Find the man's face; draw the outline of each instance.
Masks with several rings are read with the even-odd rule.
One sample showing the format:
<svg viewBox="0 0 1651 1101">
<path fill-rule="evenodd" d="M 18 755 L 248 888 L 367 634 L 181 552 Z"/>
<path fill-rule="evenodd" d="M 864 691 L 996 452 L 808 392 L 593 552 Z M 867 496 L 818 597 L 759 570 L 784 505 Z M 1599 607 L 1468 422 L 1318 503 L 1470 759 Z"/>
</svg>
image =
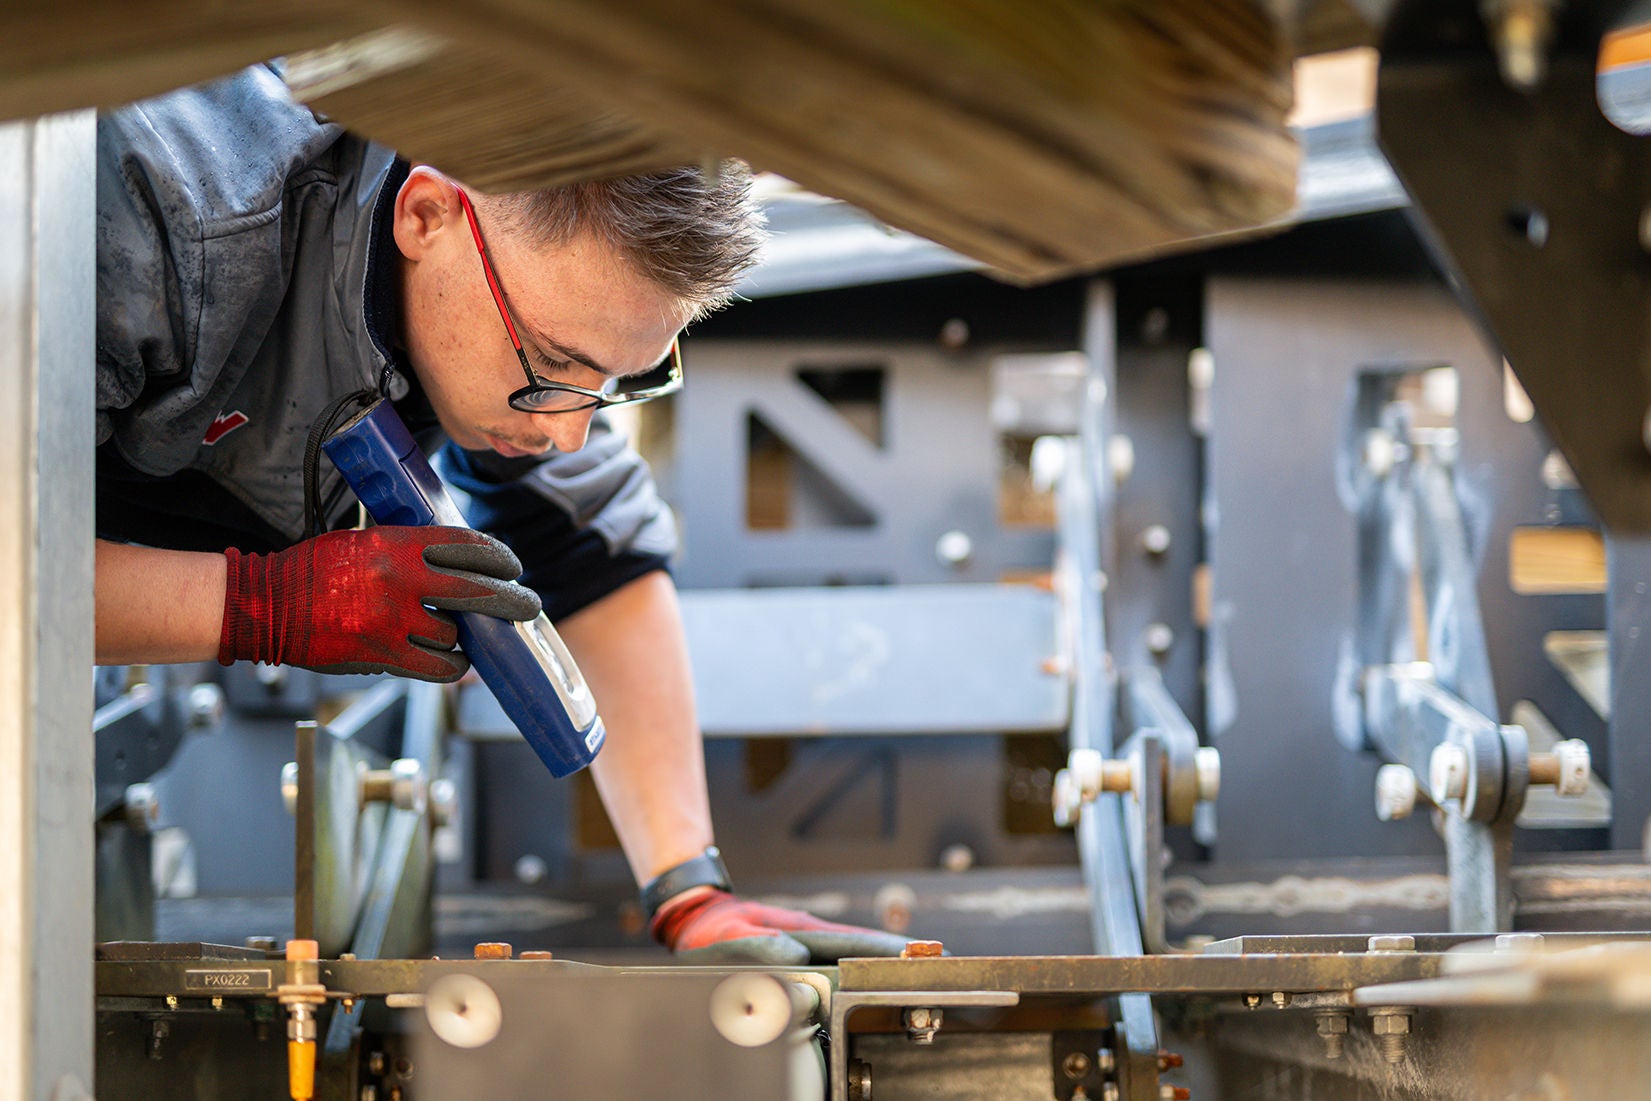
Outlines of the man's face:
<svg viewBox="0 0 1651 1101">
<path fill-rule="evenodd" d="M 402 254 L 403 333 L 410 359 L 445 431 L 461 448 L 494 451 L 509 457 L 580 449 L 594 412 L 523 413 L 508 406 L 509 395 L 527 382 L 486 280 L 481 261 L 454 186 L 434 172 L 418 166 L 404 185 L 396 206 L 395 237 Z M 542 379 L 597 390 L 612 376 L 643 373 L 661 362 L 686 318 L 686 307 L 673 295 L 638 273 L 613 246 L 584 234 L 561 246 L 536 247 L 479 208 L 475 213 L 531 369 Z"/>
</svg>

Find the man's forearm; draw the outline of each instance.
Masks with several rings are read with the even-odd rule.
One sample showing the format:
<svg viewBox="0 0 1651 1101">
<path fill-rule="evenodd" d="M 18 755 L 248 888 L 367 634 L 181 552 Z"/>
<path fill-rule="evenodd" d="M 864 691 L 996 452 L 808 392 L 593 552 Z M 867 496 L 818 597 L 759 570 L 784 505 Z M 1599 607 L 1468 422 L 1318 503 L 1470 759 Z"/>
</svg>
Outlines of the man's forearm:
<svg viewBox="0 0 1651 1101">
<path fill-rule="evenodd" d="M 557 625 L 595 695 L 608 732 L 607 743 L 591 768 L 597 785 L 639 884 L 702 852 L 713 841 L 701 738 L 695 712 L 687 652 L 674 585 L 668 575 L 659 570 L 637 579 Z"/>
<path fill-rule="evenodd" d="M 226 561 L 223 555 L 165 550 L 101 541 L 96 543 L 96 661 L 100 664 L 172 663 L 208 660 L 217 657 L 224 610 Z"/>
</svg>

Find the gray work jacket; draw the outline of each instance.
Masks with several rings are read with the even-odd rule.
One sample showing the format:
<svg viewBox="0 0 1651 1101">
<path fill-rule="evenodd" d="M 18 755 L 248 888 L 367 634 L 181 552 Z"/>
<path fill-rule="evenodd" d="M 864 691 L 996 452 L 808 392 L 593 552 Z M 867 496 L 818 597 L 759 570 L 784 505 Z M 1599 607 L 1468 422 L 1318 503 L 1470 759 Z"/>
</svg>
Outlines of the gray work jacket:
<svg viewBox="0 0 1651 1101">
<path fill-rule="evenodd" d="M 399 306 L 388 214 L 407 166 L 391 151 L 350 134 L 291 100 L 275 66 L 258 66 L 226 79 L 110 111 L 98 123 L 97 443 L 100 536 L 182 548 L 264 550 L 297 542 L 304 531 L 303 454 L 312 423 L 335 398 L 369 387 L 416 407 L 407 373 L 393 368 Z M 582 451 L 526 461 L 447 450 L 449 474 L 472 498 L 471 520 L 513 545 L 527 568 L 524 580 L 545 592 L 547 609 L 566 614 L 663 561 L 675 548 L 675 527 L 639 456 L 599 419 Z M 321 491 L 332 524 L 355 511 L 334 470 L 323 460 Z M 414 411 L 409 424 L 430 447 L 441 443 Z"/>
</svg>

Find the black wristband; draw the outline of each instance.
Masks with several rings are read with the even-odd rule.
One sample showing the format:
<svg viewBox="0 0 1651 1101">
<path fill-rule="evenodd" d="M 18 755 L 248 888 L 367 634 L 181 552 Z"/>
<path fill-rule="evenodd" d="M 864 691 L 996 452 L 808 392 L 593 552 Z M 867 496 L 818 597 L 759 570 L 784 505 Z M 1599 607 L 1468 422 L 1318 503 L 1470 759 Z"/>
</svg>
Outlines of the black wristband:
<svg viewBox="0 0 1651 1101">
<path fill-rule="evenodd" d="M 717 847 L 711 845 L 700 855 L 668 869 L 644 885 L 641 890 L 641 903 L 650 923 L 658 911 L 668 900 L 689 889 L 700 886 L 709 886 L 725 891 L 731 891 L 729 877 Z"/>
</svg>

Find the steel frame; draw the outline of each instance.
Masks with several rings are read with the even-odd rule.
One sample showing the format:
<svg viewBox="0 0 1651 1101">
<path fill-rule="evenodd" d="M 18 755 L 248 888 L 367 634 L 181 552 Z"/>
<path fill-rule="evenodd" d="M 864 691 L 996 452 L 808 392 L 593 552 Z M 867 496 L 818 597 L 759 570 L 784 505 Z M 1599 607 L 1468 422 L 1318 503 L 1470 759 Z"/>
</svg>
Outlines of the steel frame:
<svg viewBox="0 0 1651 1101">
<path fill-rule="evenodd" d="M 93 542 L 91 517 L 93 312 L 95 297 L 94 117 L 89 111 L 0 127 L 0 269 L 0 434 L 9 444 L 0 454 L 0 600 L 6 612 L 0 642 L 0 825 L 0 1059 L 0 1099 L 7 1101 L 68 1101 L 89 1096 L 92 1080 L 91 962 L 88 950 L 93 938 L 92 592 Z"/>
</svg>

